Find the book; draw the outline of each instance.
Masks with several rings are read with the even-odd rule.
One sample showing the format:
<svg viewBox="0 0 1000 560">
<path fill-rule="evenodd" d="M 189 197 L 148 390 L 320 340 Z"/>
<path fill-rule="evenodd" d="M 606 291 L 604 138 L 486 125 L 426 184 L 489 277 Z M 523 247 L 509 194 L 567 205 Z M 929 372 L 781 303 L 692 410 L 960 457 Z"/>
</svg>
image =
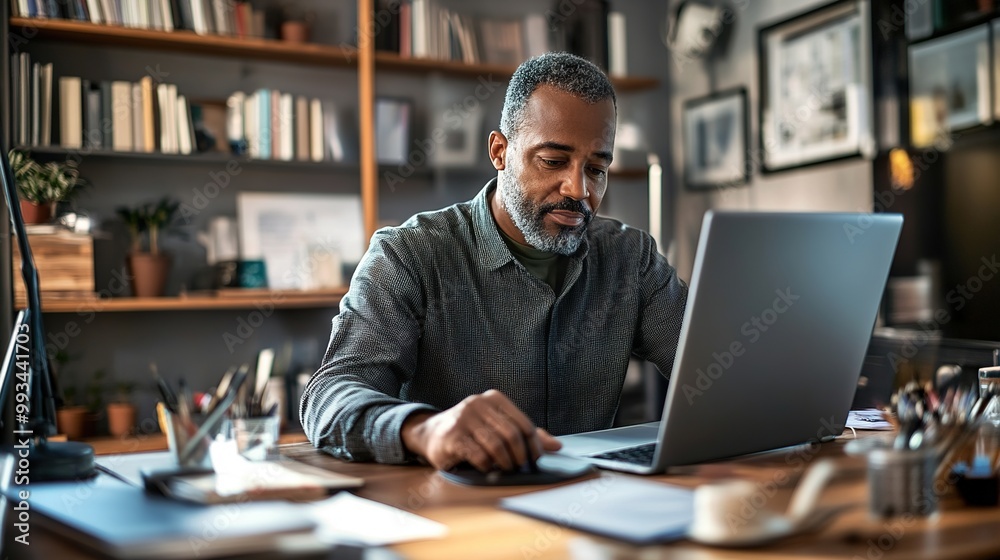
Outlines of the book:
<svg viewBox="0 0 1000 560">
<path fill-rule="evenodd" d="M 279 131 L 280 137 L 278 159 L 285 161 L 290 161 L 294 159 L 295 154 L 294 147 L 295 129 L 293 96 L 288 93 L 282 93 L 279 97 L 279 110 L 278 117 L 280 124 Z"/>
<path fill-rule="evenodd" d="M 138 112 L 141 116 L 143 123 L 142 131 L 143 135 L 140 151 L 150 153 L 156 151 L 156 140 L 155 119 L 154 90 L 153 81 L 151 76 L 146 75 L 141 78 L 139 83 L 141 90 L 141 108 Z"/>
<path fill-rule="evenodd" d="M 257 156 L 261 159 L 270 159 L 272 143 L 271 134 L 271 97 L 270 90 L 265 89 L 261 89 L 257 91 L 256 101 L 257 117 L 256 123 L 257 129 Z"/>
<path fill-rule="evenodd" d="M 100 90 L 101 110 L 101 119 L 100 126 L 102 130 L 102 148 L 109 150 L 113 148 L 112 123 L 112 104 L 111 81 L 101 81 L 99 85 Z"/>
<path fill-rule="evenodd" d="M 132 83 L 124 81 L 113 81 L 111 85 L 112 97 L 112 149 L 116 151 L 132 151 L 133 147 L 132 134 Z"/>
<path fill-rule="evenodd" d="M 60 98 L 60 145 L 65 148 L 73 149 L 82 147 L 82 134 L 81 77 L 63 76 L 59 78 Z"/>
<path fill-rule="evenodd" d="M 144 121 L 142 117 L 142 89 L 140 83 L 131 83 L 131 101 L 130 105 L 132 120 L 132 151 L 140 152 L 144 150 Z"/>
<path fill-rule="evenodd" d="M 177 129 L 178 149 L 179 153 L 186 155 L 191 154 L 194 146 L 193 131 L 193 126 L 191 120 L 191 115 L 185 95 L 177 95 L 176 100 L 176 117 Z"/>
<path fill-rule="evenodd" d="M 101 9 L 100 0 L 87 0 L 87 6 L 91 23 L 98 24 L 104 23 L 104 17 Z"/>
<path fill-rule="evenodd" d="M 295 159 L 299 161 L 308 161 L 311 153 L 310 147 L 309 106 L 309 99 L 304 96 L 297 96 L 295 100 L 294 122 L 295 136 L 294 146 L 295 148 Z"/>
<path fill-rule="evenodd" d="M 270 136 L 271 138 L 270 157 L 274 159 L 279 159 L 281 155 L 282 124 L 281 119 L 281 93 L 277 90 L 272 90 L 270 94 Z"/>
<path fill-rule="evenodd" d="M 86 117 L 85 121 L 87 125 L 85 132 L 85 146 L 90 149 L 101 150 L 104 145 L 104 136 L 102 112 L 102 102 L 100 89 L 95 89 L 88 83 L 84 90 L 86 97 Z"/>
<path fill-rule="evenodd" d="M 320 162 L 324 160 L 324 136 L 323 131 L 324 119 L 323 115 L 324 113 L 321 101 L 318 99 L 312 99 L 310 103 L 310 121 L 309 125 L 311 138 L 310 139 L 311 160 L 315 162 Z"/>
<path fill-rule="evenodd" d="M 53 120 L 52 101 L 53 71 L 53 63 L 44 63 L 41 68 L 41 78 L 40 82 L 41 92 L 39 97 L 41 105 L 41 130 L 39 146 L 50 146 L 52 142 L 52 124 Z"/>
</svg>

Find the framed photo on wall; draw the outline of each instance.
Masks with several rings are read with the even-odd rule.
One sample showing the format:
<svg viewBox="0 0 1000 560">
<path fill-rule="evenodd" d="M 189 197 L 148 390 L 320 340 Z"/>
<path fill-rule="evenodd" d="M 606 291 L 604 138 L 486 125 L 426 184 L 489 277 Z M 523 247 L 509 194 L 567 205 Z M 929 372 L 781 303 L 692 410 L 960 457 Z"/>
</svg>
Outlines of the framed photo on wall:
<svg viewBox="0 0 1000 560">
<path fill-rule="evenodd" d="M 684 175 L 686 187 L 694 189 L 722 188 L 744 184 L 749 180 L 747 122 L 747 96 L 745 88 L 739 88 L 689 100 L 684 103 L 683 120 Z"/>
<path fill-rule="evenodd" d="M 990 28 L 987 23 L 963 31 L 911 45 L 908 50 L 909 61 L 910 119 L 910 142 L 915 147 L 927 147 L 946 136 L 948 132 L 990 123 L 993 118 L 990 69 L 991 61 Z"/>
<path fill-rule="evenodd" d="M 872 120 L 871 45 L 868 2 L 864 0 L 842 0 L 759 30 L 760 82 L 759 124 L 761 169 L 765 172 L 794 168 L 858 155 L 873 156 L 875 149 Z"/>
</svg>

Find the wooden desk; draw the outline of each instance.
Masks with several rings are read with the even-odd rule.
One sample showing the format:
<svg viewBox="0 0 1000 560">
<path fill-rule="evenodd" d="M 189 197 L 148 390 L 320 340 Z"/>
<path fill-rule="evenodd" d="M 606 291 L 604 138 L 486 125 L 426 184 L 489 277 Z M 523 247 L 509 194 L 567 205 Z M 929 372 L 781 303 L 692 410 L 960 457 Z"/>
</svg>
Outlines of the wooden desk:
<svg viewBox="0 0 1000 560">
<path fill-rule="evenodd" d="M 690 487 L 716 479 L 739 477 L 759 483 L 762 489 L 776 488 L 764 507 L 785 508 L 791 491 L 814 458 L 832 457 L 843 470 L 822 495 L 822 504 L 853 506 L 819 533 L 795 537 L 766 547 L 748 550 L 713 549 L 687 542 L 641 548 L 578 532 L 497 509 L 495 504 L 500 497 L 534 491 L 541 487 L 476 488 L 462 487 L 447 482 L 429 468 L 342 463 L 312 449 L 307 443 L 284 447 L 287 456 L 343 473 L 364 477 L 368 483 L 357 494 L 404 509 L 449 525 L 450 535 L 443 539 L 399 545 L 393 549 L 405 558 L 436 560 L 589 558 L 658 560 L 662 559 L 704 560 L 727 558 L 860 558 L 869 560 L 935 558 L 976 558 L 1000 556 L 1000 508 L 965 509 L 952 492 L 941 497 L 941 511 L 935 518 L 881 521 L 868 520 L 866 485 L 863 460 L 843 455 L 842 446 L 849 438 L 843 437 L 837 441 L 814 447 L 802 446 L 746 458 L 682 469 L 681 473 L 650 478 Z M 30 551 L 33 558 L 86 558 L 76 546 L 37 531 Z M 600 482 L 599 477 L 625 476 L 604 471 L 591 479 Z"/>
</svg>

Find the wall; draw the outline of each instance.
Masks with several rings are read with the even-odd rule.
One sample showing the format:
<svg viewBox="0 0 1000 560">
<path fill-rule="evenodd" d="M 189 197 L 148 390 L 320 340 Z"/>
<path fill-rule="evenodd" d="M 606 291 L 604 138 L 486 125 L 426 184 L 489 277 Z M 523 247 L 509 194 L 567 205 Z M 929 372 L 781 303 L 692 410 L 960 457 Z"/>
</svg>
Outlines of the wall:
<svg viewBox="0 0 1000 560">
<path fill-rule="evenodd" d="M 671 62 L 671 101 L 672 122 L 679 124 L 671 128 L 672 185 L 675 219 L 673 261 L 682 277 L 690 279 L 703 213 L 710 209 L 790 211 L 872 211 L 872 162 L 859 158 L 762 175 L 758 166 L 754 166 L 749 183 L 744 186 L 712 191 L 690 191 L 683 188 L 683 167 L 684 149 L 680 125 L 684 100 L 710 94 L 713 79 L 717 91 L 743 86 L 748 92 L 749 149 L 751 154 L 759 153 L 758 128 L 758 29 L 828 3 L 824 0 L 741 0 L 728 3 L 736 8 L 736 19 L 730 30 L 728 44 L 709 68 L 701 62 Z M 673 10 L 681 2 L 674 0 L 670 3 Z"/>
</svg>

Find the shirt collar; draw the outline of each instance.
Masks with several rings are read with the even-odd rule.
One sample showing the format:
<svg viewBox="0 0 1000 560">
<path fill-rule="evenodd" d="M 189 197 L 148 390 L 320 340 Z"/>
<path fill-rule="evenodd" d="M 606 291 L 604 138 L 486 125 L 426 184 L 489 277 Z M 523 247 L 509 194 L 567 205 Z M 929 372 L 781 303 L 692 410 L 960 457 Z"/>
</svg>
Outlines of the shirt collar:
<svg viewBox="0 0 1000 560">
<path fill-rule="evenodd" d="M 513 256 L 501 237 L 497 224 L 492 214 L 489 197 L 496 189 L 498 179 L 492 178 L 472 201 L 473 220 L 481 238 L 480 248 L 478 252 L 479 263 L 488 270 L 494 270 L 514 260 Z M 589 251 L 589 240 L 586 234 L 579 249 L 570 257 L 571 261 L 582 261 L 587 255 Z M 572 265 L 569 271 L 578 273 Z"/>
</svg>

